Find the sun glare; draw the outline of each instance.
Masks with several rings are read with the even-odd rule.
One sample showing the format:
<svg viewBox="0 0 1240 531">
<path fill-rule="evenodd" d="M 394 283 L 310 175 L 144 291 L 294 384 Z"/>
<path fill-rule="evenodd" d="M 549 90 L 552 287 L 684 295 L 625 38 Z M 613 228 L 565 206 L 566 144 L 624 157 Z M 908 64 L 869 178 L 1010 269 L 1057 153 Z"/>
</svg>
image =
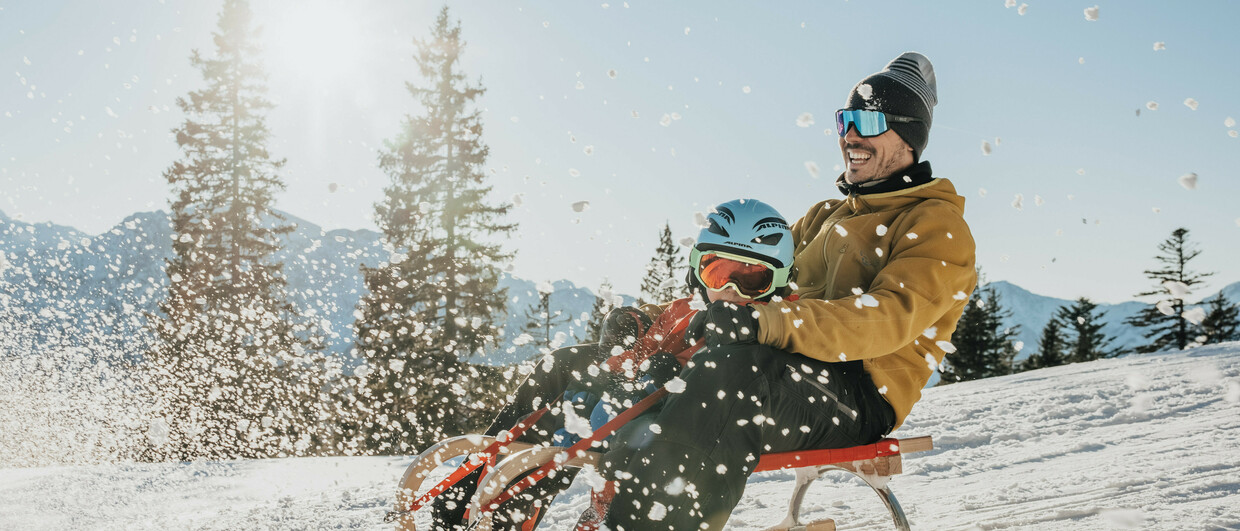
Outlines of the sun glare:
<svg viewBox="0 0 1240 531">
<path fill-rule="evenodd" d="M 346 84 L 357 78 L 369 38 L 368 33 L 361 23 L 355 7 L 348 2 L 337 0 L 304 0 L 293 3 L 263 21 L 267 66 L 273 70 L 283 70 L 300 82 L 311 88 L 326 90 Z"/>
</svg>

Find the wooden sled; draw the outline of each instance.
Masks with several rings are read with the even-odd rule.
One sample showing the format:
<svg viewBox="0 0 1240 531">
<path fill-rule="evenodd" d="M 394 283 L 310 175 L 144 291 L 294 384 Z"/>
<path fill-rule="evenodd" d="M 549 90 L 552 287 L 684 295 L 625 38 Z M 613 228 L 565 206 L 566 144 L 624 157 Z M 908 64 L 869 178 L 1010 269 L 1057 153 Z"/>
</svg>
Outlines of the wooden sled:
<svg viewBox="0 0 1240 531">
<path fill-rule="evenodd" d="M 754 472 L 795 469 L 796 479 L 785 519 L 764 531 L 834 531 L 836 523 L 829 519 L 803 523 L 800 517 L 802 503 L 811 483 L 831 471 L 844 471 L 856 475 L 875 491 L 889 511 L 896 529 L 910 531 L 910 524 L 888 483 L 892 476 L 902 473 L 902 454 L 933 450 L 932 438 L 927 436 L 907 439 L 884 439 L 873 444 L 841 449 L 811 450 L 766 454 L 761 456 Z M 563 452 L 564 448 L 533 445 L 515 442 L 506 447 L 501 460 L 482 477 L 479 488 L 470 502 L 470 521 L 478 531 L 491 530 L 491 513 L 481 510 L 497 497 L 518 477 L 545 464 Z M 397 501 L 397 508 L 408 506 L 428 473 L 449 459 L 479 452 L 495 439 L 485 437 L 467 436 L 446 440 L 423 452 L 407 469 L 401 483 L 402 489 Z M 602 456 L 596 452 L 580 452 L 578 456 L 559 464 L 561 468 L 595 465 Z M 413 517 L 409 514 L 398 522 L 398 529 L 413 530 Z"/>
</svg>

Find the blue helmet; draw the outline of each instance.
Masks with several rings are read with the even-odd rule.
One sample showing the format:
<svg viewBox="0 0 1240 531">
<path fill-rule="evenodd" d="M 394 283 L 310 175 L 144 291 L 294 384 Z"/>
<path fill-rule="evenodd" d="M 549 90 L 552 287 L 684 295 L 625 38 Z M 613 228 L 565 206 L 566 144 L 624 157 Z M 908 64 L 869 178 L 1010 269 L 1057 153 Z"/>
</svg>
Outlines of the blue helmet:
<svg viewBox="0 0 1240 531">
<path fill-rule="evenodd" d="M 707 217 L 708 226 L 701 230 L 691 252 L 690 263 L 695 280 L 703 286 L 709 285 L 701 276 L 703 255 L 720 254 L 744 262 L 762 264 L 774 272 L 772 282 L 756 299 L 770 295 L 776 290 L 788 285 L 795 247 L 789 227 L 784 217 L 770 205 L 754 199 L 739 199 L 719 204 Z M 741 286 L 736 286 L 738 292 L 742 291 Z"/>
</svg>

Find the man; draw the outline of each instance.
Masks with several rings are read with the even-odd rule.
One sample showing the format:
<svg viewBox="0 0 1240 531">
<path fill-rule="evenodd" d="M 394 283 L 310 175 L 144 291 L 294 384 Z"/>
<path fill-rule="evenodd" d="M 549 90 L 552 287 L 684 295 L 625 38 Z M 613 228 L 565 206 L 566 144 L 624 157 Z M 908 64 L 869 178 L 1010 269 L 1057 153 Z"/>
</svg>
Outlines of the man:
<svg viewBox="0 0 1240 531">
<path fill-rule="evenodd" d="M 684 391 L 670 396 L 656 420 L 655 436 L 618 475 L 622 485 L 610 508 L 607 523 L 612 530 L 721 529 L 742 495 L 747 478 L 761 454 L 802 449 L 847 447 L 874 442 L 901 425 L 950 346 L 950 337 L 976 283 L 974 243 L 963 215 L 963 201 L 949 181 L 932 177 L 929 162 L 919 161 L 927 144 L 937 95 L 933 67 L 926 57 L 912 52 L 903 54 L 852 88 L 845 108 L 836 113 L 839 144 L 847 169 L 836 183 L 846 199 L 820 202 L 792 226 L 797 272 L 795 293 L 800 297 L 758 306 L 737 306 L 720 300 L 700 312 L 689 332 L 701 334 L 709 348 L 695 356 L 682 375 Z"/>
</svg>

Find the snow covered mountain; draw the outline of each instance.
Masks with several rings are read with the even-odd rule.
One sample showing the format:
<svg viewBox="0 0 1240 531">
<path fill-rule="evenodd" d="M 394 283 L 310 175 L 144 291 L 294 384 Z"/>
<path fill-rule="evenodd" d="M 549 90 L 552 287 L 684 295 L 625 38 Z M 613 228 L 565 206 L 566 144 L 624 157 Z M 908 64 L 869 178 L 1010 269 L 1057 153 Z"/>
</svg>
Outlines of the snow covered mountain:
<svg viewBox="0 0 1240 531">
<path fill-rule="evenodd" d="M 916 529 L 951 530 L 999 529 L 1060 530 L 1132 529 L 1240 529 L 1240 343 L 1233 342 L 1184 352 L 1138 355 L 1069 365 L 929 389 L 896 437 L 934 436 L 935 450 L 906 457 L 903 474 L 894 477 L 890 484 Z M 410 460 L 406 457 L 356 457 L 147 464 L 132 463 L 0 469 L 0 529 L 390 529 L 381 519 L 393 503 L 395 487 Z M 853 477 L 833 471 L 810 488 L 803 507 L 807 519 L 834 518 L 842 529 L 891 529 L 891 521 L 877 497 Z M 752 476 L 727 528 L 737 531 L 761 530 L 781 520 L 794 482 L 792 472 L 769 472 Z M 540 530 L 569 530 L 589 501 L 588 484 L 580 480 L 554 502 Z"/>
<path fill-rule="evenodd" d="M 42 313 L 49 319 L 72 320 L 78 333 L 119 339 L 143 334 L 147 314 L 157 312 L 157 303 L 166 293 L 167 279 L 162 270 L 165 260 L 171 257 L 171 228 L 165 211 L 136 213 L 101 235 L 89 235 L 68 227 L 48 223 L 28 224 L 0 213 L 0 277 L 15 287 L 17 298 L 34 314 Z M 387 257 L 377 231 L 324 230 L 313 223 L 285 214 L 297 229 L 287 236 L 277 259 L 283 262 L 293 303 L 305 313 L 315 316 L 329 339 L 329 350 L 338 354 L 347 354 L 354 343 L 354 311 L 365 290 L 359 266 L 373 266 Z M 484 359 L 487 363 L 502 364 L 525 360 L 538 353 L 535 343 L 512 344 L 521 335 L 527 309 L 538 301 L 537 283 L 505 274 L 499 285 L 508 289 L 508 308 L 497 315 L 507 338 L 497 351 Z M 552 283 L 551 308 L 573 317 L 552 329 L 566 338 L 584 337 L 585 324 L 595 300 L 593 292 L 564 280 Z M 632 297 L 621 296 L 622 304 L 632 304 Z"/>
<path fill-rule="evenodd" d="M 72 318 L 81 332 L 127 339 L 144 331 L 146 313 L 155 313 L 157 303 L 166 291 L 166 278 L 161 269 L 170 252 L 171 231 L 165 211 L 136 213 L 101 235 L 88 235 L 74 229 L 47 223 L 29 224 L 0 215 L 0 278 L 16 286 L 18 299 L 50 320 Z M 329 350 L 343 356 L 354 344 L 353 315 L 364 289 L 360 265 L 374 266 L 388 256 L 376 231 L 324 230 L 316 224 L 285 214 L 297 229 L 288 235 L 278 258 L 284 262 L 294 305 L 316 318 L 329 339 Z M 539 301 L 538 282 L 504 275 L 499 285 L 508 289 L 508 307 L 497 315 L 504 330 L 504 342 L 484 359 L 485 363 L 502 364 L 526 360 L 538 353 L 537 343 L 521 337 L 528 309 Z M 1036 350 L 1039 333 L 1059 307 L 1073 302 L 1035 294 L 1006 281 L 992 282 L 1005 307 L 1013 312 L 1006 325 L 1019 327 L 1018 339 L 1024 343 L 1020 359 Z M 567 343 L 585 336 L 585 324 L 596 297 L 593 290 L 562 280 L 552 283 L 551 308 L 570 318 L 554 327 L 552 336 L 561 334 Z M 1113 346 L 1127 349 L 1142 343 L 1141 331 L 1122 324 L 1125 319 L 1139 311 L 1144 303 L 1099 304 L 1104 314 L 1105 332 L 1116 337 Z M 1240 301 L 1240 281 L 1222 290 L 1234 301 Z M 632 304 L 633 297 L 621 296 L 621 304 Z"/>
</svg>

